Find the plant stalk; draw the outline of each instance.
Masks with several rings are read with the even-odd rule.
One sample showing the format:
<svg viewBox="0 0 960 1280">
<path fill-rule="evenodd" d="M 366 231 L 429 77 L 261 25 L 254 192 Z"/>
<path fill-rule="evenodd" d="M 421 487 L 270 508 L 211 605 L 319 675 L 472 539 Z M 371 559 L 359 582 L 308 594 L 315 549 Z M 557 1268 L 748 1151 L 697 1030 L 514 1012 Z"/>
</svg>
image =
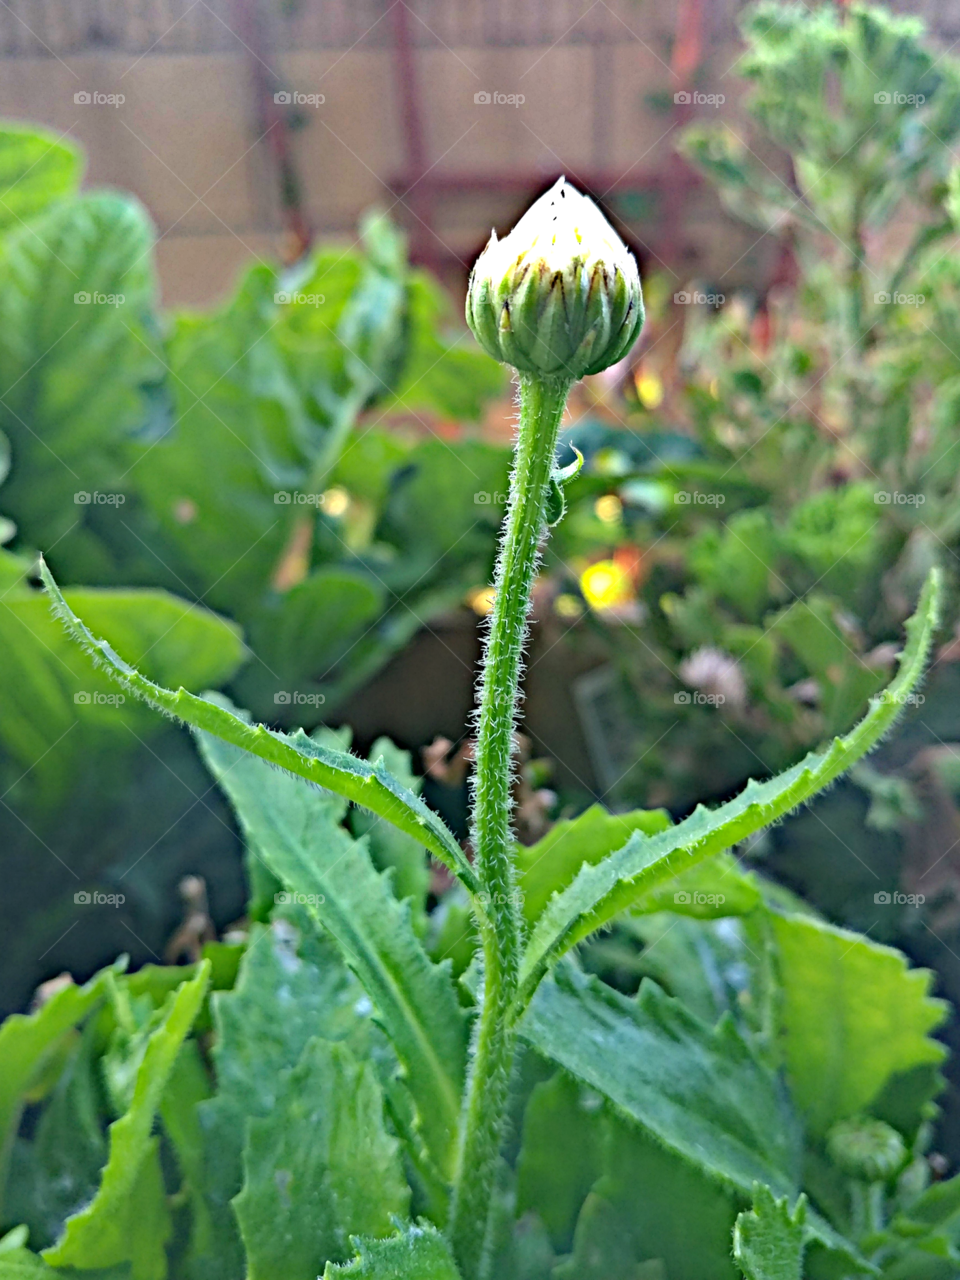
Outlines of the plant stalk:
<svg viewBox="0 0 960 1280">
<path fill-rule="evenodd" d="M 495 577 L 496 596 L 484 652 L 474 782 L 473 843 L 486 909 L 479 921 L 483 953 L 483 988 L 461 1128 L 449 1234 L 464 1280 L 483 1280 L 488 1262 L 490 1209 L 508 1099 L 508 1089 L 516 1038 L 508 1018 L 516 991 L 522 943 L 522 921 L 513 857 L 512 806 L 514 728 L 532 585 L 546 522 L 545 509 L 559 426 L 571 381 L 520 375 L 520 426 L 504 530 Z"/>
</svg>

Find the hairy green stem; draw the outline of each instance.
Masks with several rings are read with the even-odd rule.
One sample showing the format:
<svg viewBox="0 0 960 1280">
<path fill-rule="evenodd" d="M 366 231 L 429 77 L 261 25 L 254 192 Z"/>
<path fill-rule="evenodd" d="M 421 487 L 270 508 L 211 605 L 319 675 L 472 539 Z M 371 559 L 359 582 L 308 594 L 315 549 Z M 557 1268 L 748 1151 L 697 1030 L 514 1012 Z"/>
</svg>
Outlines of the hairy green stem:
<svg viewBox="0 0 960 1280">
<path fill-rule="evenodd" d="M 473 838 L 478 874 L 487 906 L 480 923 L 484 961 L 482 1001 L 462 1121 L 449 1234 L 464 1280 L 482 1280 L 487 1262 L 487 1237 L 497 1160 L 502 1138 L 516 1038 L 508 1017 L 517 986 L 522 943 L 522 918 L 517 890 L 511 826 L 514 728 L 531 589 L 546 521 L 545 508 L 559 426 L 570 382 L 523 375 L 520 381 L 520 427 L 504 532 L 495 578 L 496 597 L 484 654 L 474 785 Z"/>
</svg>

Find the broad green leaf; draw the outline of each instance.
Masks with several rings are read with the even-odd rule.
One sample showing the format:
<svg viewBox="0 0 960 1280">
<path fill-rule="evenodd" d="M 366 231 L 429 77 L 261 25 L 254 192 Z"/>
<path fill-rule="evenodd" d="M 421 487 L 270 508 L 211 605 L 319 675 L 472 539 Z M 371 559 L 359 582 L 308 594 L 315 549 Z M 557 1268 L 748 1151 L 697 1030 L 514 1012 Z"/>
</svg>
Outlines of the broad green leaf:
<svg viewBox="0 0 960 1280">
<path fill-rule="evenodd" d="M 701 919 L 711 919 L 748 914 L 762 904 L 763 897 L 755 876 L 742 870 L 736 859 L 726 852 L 682 870 L 672 879 L 658 885 L 640 897 L 631 908 L 634 914 L 668 911 Z"/>
<path fill-rule="evenodd" d="M 940 576 L 935 568 L 927 580 L 915 615 L 907 624 L 907 642 L 895 680 L 873 703 L 869 712 L 849 734 L 765 783 L 751 781 L 738 797 L 712 811 L 700 805 L 690 817 L 660 834 L 648 837 L 636 832 L 621 849 L 596 866 L 584 866 L 571 885 L 552 900 L 536 924 L 522 964 L 520 1009 L 552 963 L 562 954 L 665 879 L 729 847 L 780 818 L 827 786 L 875 745 L 897 719 L 910 692 L 921 677 L 936 625 Z"/>
<path fill-rule="evenodd" d="M 799 1197 L 792 1213 L 787 1198 L 776 1199 L 768 1187 L 758 1183 L 753 1190 L 753 1209 L 739 1214 L 734 1230 L 733 1243 L 734 1257 L 746 1280 L 803 1280 L 803 1265 L 806 1207 L 805 1197 Z"/>
<path fill-rule="evenodd" d="M 737 1273 L 730 1259 L 730 1240 L 738 1206 L 736 1197 L 705 1178 L 701 1173 L 617 1116 L 603 1117 L 606 1137 L 602 1173 L 590 1192 L 579 1215 L 571 1257 L 554 1271 L 555 1280 L 606 1280 L 613 1276 L 643 1276 L 650 1272 L 674 1280 L 733 1280 Z"/>
<path fill-rule="evenodd" d="M 823 1135 L 835 1122 L 869 1109 L 890 1078 L 922 1065 L 942 1063 L 947 1050 L 929 1035 L 944 1019 L 947 1005 L 929 997 L 930 971 L 910 969 L 903 954 L 861 936 L 805 916 L 773 916 L 772 924 L 778 952 L 781 989 L 781 1019 L 786 1067 L 792 1091 L 814 1134 Z"/>
<path fill-rule="evenodd" d="M 327 567 L 316 570 L 283 596 L 277 608 L 264 611 L 250 635 L 270 670 L 261 672 L 265 682 L 273 671 L 280 672 L 296 687 L 324 683 L 335 664 L 349 650 L 351 641 L 372 625 L 382 609 L 384 592 L 379 584 L 365 575 L 346 568 Z M 275 690 L 277 681 L 271 677 L 270 684 Z"/>
<path fill-rule="evenodd" d="M 317 1038 L 309 1042 L 298 1065 L 284 1079 L 269 1117 L 249 1121 L 244 1156 L 245 1182 L 234 1206 L 246 1249 L 248 1280 L 314 1280 L 326 1260 L 342 1260 L 350 1256 L 350 1234 L 389 1235 L 392 1215 L 407 1215 L 410 1192 L 404 1177 L 397 1140 L 385 1132 L 383 1096 L 371 1064 L 359 1062 L 347 1047 Z"/>
<path fill-rule="evenodd" d="M 204 1146 L 202 1185 L 211 1236 L 195 1241 L 194 1264 L 200 1274 L 230 1280 L 243 1271 L 243 1251 L 231 1202 L 242 1189 L 242 1152 L 248 1119 L 268 1117 L 275 1107 L 284 1072 L 296 1066 L 309 1039 L 317 1034 L 329 1040 L 347 1039 L 359 1053 L 365 1050 L 369 1020 L 356 1012 L 363 988 L 341 964 L 332 943 L 300 935 L 287 921 L 276 921 L 271 927 L 254 926 L 233 990 L 215 993 L 211 998 L 215 1035 L 212 1053 L 216 1077 L 216 1096 L 198 1105 L 198 1117 Z"/>
<path fill-rule="evenodd" d="M 51 598 L 52 606 L 73 639 L 122 686 L 158 710 L 320 786 L 337 793 L 379 815 L 422 842 L 434 856 L 451 868 L 475 893 L 478 889 L 476 877 L 461 848 L 439 817 L 389 775 L 383 766 L 368 764 L 349 754 L 319 746 L 302 733 L 288 736 L 247 722 L 227 707 L 193 695 L 182 687 L 174 692 L 143 677 L 105 641 L 96 638 L 68 606 L 45 565 L 41 562 L 40 572 Z"/>
<path fill-rule="evenodd" d="M 74 192 L 79 184 L 83 163 L 79 150 L 48 131 L 32 126 L 22 126 L 6 123 L 0 130 L 0 233 L 14 229 L 41 212 L 56 200 Z"/>
<path fill-rule="evenodd" d="M 601 1094 L 656 1142 L 703 1172 L 711 1180 L 751 1196 L 754 1182 L 761 1181 L 781 1195 L 797 1196 L 801 1131 L 781 1083 L 726 1016 L 714 1027 L 700 1020 L 651 981 L 643 982 L 636 1000 L 630 1000 L 595 979 L 584 976 L 567 963 L 543 984 L 519 1025 L 519 1035 L 537 1051 Z M 853 1248 L 819 1217 L 811 1215 L 811 1231 L 826 1247 L 841 1253 L 855 1271 L 861 1264 Z"/>
<path fill-rule="evenodd" d="M 517 1164 L 517 1214 L 536 1212 L 548 1231 L 555 1250 L 560 1253 L 569 1251 L 578 1213 L 590 1189 L 601 1173 L 602 1129 L 599 1108 L 591 1102 L 573 1079 L 563 1072 L 558 1072 L 552 1079 L 535 1087 L 526 1108 L 523 1123 L 523 1140 Z"/>
<path fill-rule="evenodd" d="M 397 1234 L 385 1240 L 353 1240 L 358 1255 L 355 1260 L 343 1266 L 328 1263 L 322 1280 L 336 1280 L 339 1276 L 350 1277 L 354 1280 L 460 1280 L 460 1275 L 444 1238 L 430 1225 L 407 1225 Z"/>
<path fill-rule="evenodd" d="M 0 646 L 5 656 L 0 668 L 0 700 L 4 708 L 0 736 L 5 749 L 28 775 L 27 784 L 46 799 L 70 781 L 80 756 L 102 746 L 130 745 L 130 729 L 142 736 L 157 724 L 133 699 L 124 699 L 104 676 L 91 672 L 90 665 L 51 616 L 42 592 L 18 585 L 6 591 L 0 601 Z M 67 592 L 72 605 L 94 619 L 98 632 L 137 661 L 142 661 L 152 678 L 193 688 L 215 687 L 233 675 L 246 653 L 236 626 L 203 608 L 190 605 L 162 591 L 77 589 Z"/>
<path fill-rule="evenodd" d="M 166 1273 L 165 1243 L 170 1230 L 156 1137 L 151 1136 L 155 1117 L 182 1046 L 202 1005 L 209 977 L 209 965 L 203 963 L 194 979 L 184 982 L 168 1000 L 162 1022 L 151 1035 L 139 1068 L 129 1110 L 109 1127 L 110 1152 L 96 1196 L 91 1203 L 68 1220 L 61 1240 L 42 1254 L 54 1266 L 106 1267 L 130 1261 L 134 1280 L 161 1280 Z"/>
<path fill-rule="evenodd" d="M 160 380 L 164 372 L 156 350 L 154 309 L 156 288 L 151 251 L 154 232 L 142 207 L 127 196 L 102 191 L 62 202 L 8 234 L 0 261 L 0 379 L 6 389 L 0 408 L 0 426 L 10 439 L 15 464 L 4 488 L 4 508 L 29 546 L 60 544 L 56 554 L 75 576 L 98 573 L 107 555 L 97 527 L 101 519 L 122 533 L 120 503 L 130 485 L 124 451 L 132 434 L 146 426 L 152 409 L 145 387 Z"/>
<path fill-rule="evenodd" d="M 652 835 L 665 830 L 671 823 L 666 810 L 638 811 L 625 814 L 612 814 L 595 803 L 574 819 L 557 822 L 535 845 L 517 847 L 518 886 L 523 896 L 524 915 L 531 924 L 536 921 L 554 893 L 567 887 L 585 863 L 594 864 L 616 851 L 635 832 Z"/>
<path fill-rule="evenodd" d="M 93 1010 L 104 997 L 107 979 L 106 973 L 100 973 L 82 987 L 71 984 L 58 991 L 34 1014 L 13 1014 L 0 1025 L 0 1189 L 9 1148 L 17 1128 L 25 1095 L 61 1045 L 64 1036 Z"/>
<path fill-rule="evenodd" d="M 353 840 L 340 824 L 345 806 L 339 798 L 319 792 L 220 739 L 203 734 L 198 738 L 205 761 L 236 809 L 243 830 L 272 870 L 294 894 L 304 895 L 306 906 L 338 943 L 344 959 L 363 984 L 406 1072 L 406 1081 L 417 1106 L 424 1141 L 439 1169 L 449 1171 L 458 1123 L 466 1060 L 466 1022 L 447 966 L 434 966 L 422 949 L 411 926 L 408 909 L 394 898 L 387 879 L 374 870 L 364 844 Z"/>
</svg>

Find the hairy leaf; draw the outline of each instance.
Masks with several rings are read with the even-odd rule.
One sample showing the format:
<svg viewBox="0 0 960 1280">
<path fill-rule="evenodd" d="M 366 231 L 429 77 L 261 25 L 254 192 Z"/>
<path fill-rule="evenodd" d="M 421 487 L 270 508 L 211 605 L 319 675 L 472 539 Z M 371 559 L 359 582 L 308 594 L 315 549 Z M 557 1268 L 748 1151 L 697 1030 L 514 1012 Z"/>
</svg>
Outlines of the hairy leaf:
<svg viewBox="0 0 960 1280">
<path fill-rule="evenodd" d="M 355 1011 L 363 989 L 341 964 L 332 944 L 300 937 L 285 920 L 268 927 L 254 926 L 233 990 L 215 993 L 211 999 L 216 1037 L 212 1053 L 218 1086 L 214 1097 L 199 1104 L 198 1113 L 204 1148 L 203 1193 L 211 1234 L 196 1241 L 195 1262 L 197 1273 L 222 1280 L 231 1280 L 243 1270 L 243 1251 L 231 1202 L 243 1187 L 242 1152 L 248 1118 L 268 1117 L 275 1106 L 284 1071 L 294 1068 L 311 1036 L 319 1035 L 329 1040 L 347 1039 L 361 1052 L 365 1047 L 364 1030 L 370 1023 Z"/>
<path fill-rule="evenodd" d="M 295 895 L 303 895 L 309 910 L 335 939 L 345 960 L 363 984 L 407 1074 L 407 1084 L 416 1103 L 425 1142 L 439 1169 L 447 1170 L 452 1159 L 465 1071 L 467 1034 L 465 1019 L 447 966 L 434 966 L 425 954 L 411 926 L 408 909 L 394 898 L 388 880 L 374 870 L 364 843 L 354 841 L 340 824 L 345 806 L 340 799 L 318 791 L 217 738 L 201 734 L 200 743 L 205 760 L 233 804 L 245 831 L 271 869 Z"/>
<path fill-rule="evenodd" d="M 478 887 L 474 873 L 460 846 L 439 817 L 398 782 L 379 764 L 370 765 L 347 753 L 320 746 L 304 734 L 286 735 L 268 730 L 262 725 L 251 725 L 226 706 L 193 695 L 181 688 L 174 692 L 148 680 L 119 656 L 107 642 L 96 638 L 70 609 L 44 563 L 39 570 L 51 598 L 52 607 L 70 634 L 119 684 L 158 710 L 298 776 L 341 795 L 383 817 L 424 844 L 441 861 L 454 870 L 475 893 Z"/>
<path fill-rule="evenodd" d="M 806 1207 L 805 1197 L 799 1197 L 792 1213 L 786 1197 L 777 1200 L 767 1186 L 758 1183 L 753 1190 L 753 1210 L 739 1214 L 734 1230 L 734 1257 L 746 1280 L 802 1280 Z"/>
<path fill-rule="evenodd" d="M 607 1098 L 660 1142 L 712 1176 L 749 1194 L 756 1179 L 785 1191 L 795 1192 L 799 1157 L 799 1131 L 788 1102 L 776 1079 L 727 1018 L 714 1027 L 702 1022 L 650 981 L 645 981 L 635 1002 L 565 964 L 542 987 L 519 1026 L 520 1035 L 538 1051 Z"/>
<path fill-rule="evenodd" d="M 109 1128 L 110 1152 L 94 1201 L 67 1221 L 63 1237 L 55 1246 L 44 1251 L 44 1259 L 56 1266 L 105 1267 L 131 1261 L 134 1280 L 161 1280 L 167 1270 L 164 1249 L 170 1226 L 158 1156 L 158 1138 L 151 1136 L 153 1123 L 182 1045 L 203 1003 L 209 977 L 209 964 L 203 962 L 194 979 L 184 982 L 169 999 L 162 1022 L 151 1034 L 136 1077 L 132 1101 L 128 1111 Z"/>
<path fill-rule="evenodd" d="M 940 1064 L 947 1051 L 928 1034 L 945 1018 L 947 1005 L 929 997 L 930 971 L 910 969 L 902 953 L 807 916 L 773 916 L 772 925 L 779 955 L 782 1027 L 787 1071 L 792 1091 L 813 1132 L 822 1136 L 834 1123 L 869 1108 L 891 1078 L 924 1064 Z"/>
<path fill-rule="evenodd" d="M 353 1240 L 358 1253 L 355 1260 L 343 1266 L 328 1264 L 324 1272 L 323 1280 L 336 1280 L 339 1276 L 351 1277 L 355 1280 L 459 1280 L 459 1273 L 445 1240 L 435 1229 L 427 1225 L 408 1225 L 393 1237 L 383 1240 Z"/>
<path fill-rule="evenodd" d="M 621 849 L 596 866 L 585 865 L 570 886 L 552 900 L 536 924 L 523 961 L 519 1009 L 529 999 L 546 970 L 562 954 L 665 879 L 730 846 L 785 815 L 831 783 L 878 742 L 891 727 L 922 674 L 936 624 L 940 574 L 934 568 L 928 578 L 915 615 L 907 624 L 908 639 L 895 680 L 875 701 L 864 719 L 847 735 L 765 783 L 751 781 L 738 797 L 712 811 L 702 806 L 682 822 L 653 837 L 635 833 Z"/>
<path fill-rule="evenodd" d="M 386 1235 L 391 1231 L 391 1216 L 407 1214 L 410 1192 L 403 1175 L 398 1142 L 385 1131 L 382 1093 L 371 1064 L 359 1062 L 347 1047 L 316 1038 L 309 1042 L 299 1063 L 282 1082 L 274 1108 L 266 1119 L 250 1120 L 244 1158 L 245 1182 L 234 1206 L 246 1248 L 248 1280 L 314 1280 L 325 1261 L 348 1258 L 350 1234 Z"/>
<path fill-rule="evenodd" d="M 634 1002 L 566 964 L 544 983 L 519 1025 L 519 1035 L 536 1049 L 608 1099 L 655 1140 L 720 1184 L 750 1195 L 755 1181 L 761 1181 L 781 1194 L 796 1196 L 798 1189 L 801 1132 L 782 1085 L 726 1016 L 715 1027 L 703 1022 L 652 982 L 644 982 Z M 811 1231 L 825 1246 L 840 1253 L 855 1271 L 862 1265 L 854 1249 L 825 1222 L 811 1214 Z"/>
</svg>

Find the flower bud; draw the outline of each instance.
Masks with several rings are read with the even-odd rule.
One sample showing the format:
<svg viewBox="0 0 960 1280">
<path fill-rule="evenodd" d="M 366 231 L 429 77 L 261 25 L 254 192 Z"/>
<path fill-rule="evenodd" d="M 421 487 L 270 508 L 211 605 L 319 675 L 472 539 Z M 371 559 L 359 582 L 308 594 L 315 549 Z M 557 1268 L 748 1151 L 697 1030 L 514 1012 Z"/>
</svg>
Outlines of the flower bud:
<svg viewBox="0 0 960 1280">
<path fill-rule="evenodd" d="M 494 233 L 472 269 L 465 315 L 474 334 L 487 353 L 525 373 L 573 380 L 602 371 L 623 357 L 638 337 L 644 317 L 641 287 L 636 261 L 594 202 L 561 179 L 535 203 L 501 242 Z"/>
</svg>

